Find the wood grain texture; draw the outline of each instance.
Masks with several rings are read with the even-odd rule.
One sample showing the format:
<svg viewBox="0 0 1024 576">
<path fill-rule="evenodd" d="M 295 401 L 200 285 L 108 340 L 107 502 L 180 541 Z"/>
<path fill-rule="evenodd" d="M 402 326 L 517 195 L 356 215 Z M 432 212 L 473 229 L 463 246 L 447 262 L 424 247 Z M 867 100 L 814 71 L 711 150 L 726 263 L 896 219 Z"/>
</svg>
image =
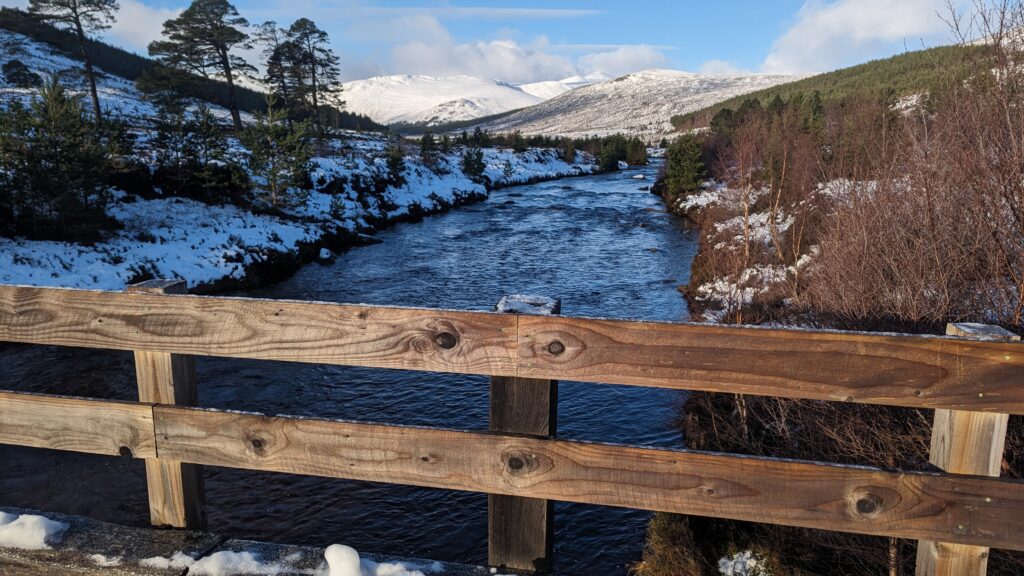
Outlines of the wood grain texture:
<svg viewBox="0 0 1024 576">
<path fill-rule="evenodd" d="M 894 473 L 868 468 L 552 440 L 490 434 L 244 414 L 164 406 L 153 407 L 159 454 L 170 458 L 209 465 L 404 484 L 699 515 L 905 538 L 937 540 L 1020 550 L 1024 547 L 1024 482 L 988 478 L 920 473 Z"/>
<path fill-rule="evenodd" d="M 123 455 L 141 458 L 151 458 L 156 456 L 151 406 L 142 404 L 95 400 L 0 391 L 0 444 L 5 444 L 116 456 Z"/>
<path fill-rule="evenodd" d="M 140 294 L 12 286 L 1 286 L 0 291 L 0 341 L 187 354 L 492 375 L 514 375 L 516 317 L 509 315 L 420 309 L 353 306 L 324 303 L 174 295 Z"/>
<path fill-rule="evenodd" d="M 951 473 L 998 477 L 1001 471 L 1009 417 L 1005 414 L 986 413 L 956 410 L 939 409 L 935 411 L 931 440 L 929 461 L 940 469 Z M 987 572 L 989 548 L 942 542 L 922 541 L 918 544 L 916 576 L 984 576 Z M 1000 327 L 981 324 L 948 324 L 947 335 L 989 340 L 1019 341 L 1020 337 Z"/>
<path fill-rule="evenodd" d="M 145 460 L 147 487 L 151 523 L 155 526 L 168 526 L 177 528 L 204 529 L 206 524 L 202 467 L 196 464 L 188 464 L 161 458 Z M 194 361 L 192 356 L 162 352 L 134 351 L 138 393 L 140 402 L 194 406 L 197 402 L 197 391 Z M 129 294 L 187 294 L 187 284 L 183 281 L 154 280 L 126 287 Z"/>
<path fill-rule="evenodd" d="M 0 286 L 0 340 L 17 342 L 421 370 L 647 386 L 916 407 L 1024 414 L 1024 344 L 951 338 L 808 331 L 514 315 L 248 299 L 130 294 L 30 287 Z M 565 347 L 559 354 L 552 353 L 550 346 L 556 340 Z"/>
<path fill-rule="evenodd" d="M 551 570 L 554 544 L 554 509 L 552 500 L 493 494 L 488 495 L 488 563 L 493 566 L 547 573 Z M 491 378 L 489 396 L 489 428 L 491 432 L 528 435 L 542 438 L 555 437 L 557 423 L 558 381 L 495 376 Z M 561 299 L 508 295 L 501 298 L 495 307 L 496 311 L 507 313 L 528 313 L 540 315 L 560 314 Z"/>
<path fill-rule="evenodd" d="M 520 321 L 519 376 L 799 398 L 927 408 L 946 408 L 1024 414 L 1024 345 L 1013 342 L 982 342 L 949 338 L 878 334 L 789 330 L 572 318 L 521 316 Z M 551 354 L 549 346 L 556 341 L 565 347 L 561 354 Z"/>
</svg>

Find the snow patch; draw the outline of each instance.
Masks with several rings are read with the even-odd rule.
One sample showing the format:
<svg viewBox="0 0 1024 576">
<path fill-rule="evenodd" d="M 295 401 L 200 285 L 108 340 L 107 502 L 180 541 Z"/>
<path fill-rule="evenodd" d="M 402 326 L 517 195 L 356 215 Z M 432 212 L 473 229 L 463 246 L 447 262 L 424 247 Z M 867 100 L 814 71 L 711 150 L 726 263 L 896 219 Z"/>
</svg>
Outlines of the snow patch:
<svg viewBox="0 0 1024 576">
<path fill-rule="evenodd" d="M 69 526 L 65 523 L 53 520 L 40 515 L 30 514 L 17 515 L 4 512 L 0 512 L 0 547 L 33 550 L 50 549 L 52 544 L 58 543 L 62 534 Z"/>
<path fill-rule="evenodd" d="M 752 551 L 746 550 L 720 559 L 718 564 L 720 573 L 724 576 L 762 576 L 764 573 L 765 564 L 762 559 L 758 558 Z"/>
<path fill-rule="evenodd" d="M 191 567 L 196 561 L 193 557 L 180 551 L 176 551 L 169 558 L 159 556 L 142 559 L 139 563 L 141 566 L 159 569 L 182 569 Z"/>
<path fill-rule="evenodd" d="M 88 558 L 99 567 L 111 567 L 120 566 L 123 558 L 122 556 L 108 557 L 102 554 L 91 554 Z"/>
</svg>

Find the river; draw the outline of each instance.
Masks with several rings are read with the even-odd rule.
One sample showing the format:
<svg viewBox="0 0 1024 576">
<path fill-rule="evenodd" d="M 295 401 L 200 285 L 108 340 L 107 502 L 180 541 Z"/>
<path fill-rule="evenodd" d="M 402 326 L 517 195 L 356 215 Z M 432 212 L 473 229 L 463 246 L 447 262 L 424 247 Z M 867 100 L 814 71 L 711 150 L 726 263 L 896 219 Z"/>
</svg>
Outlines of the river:
<svg viewBox="0 0 1024 576">
<path fill-rule="evenodd" d="M 287 281 L 238 295 L 273 298 L 487 310 L 504 294 L 523 293 L 562 298 L 562 314 L 675 321 L 687 319 L 686 304 L 675 287 L 687 282 L 697 235 L 668 213 L 660 199 L 640 188 L 653 184 L 655 166 L 612 174 L 574 178 L 494 191 L 488 200 L 378 233 L 381 243 L 349 250 L 330 265 L 308 265 Z M 486 495 L 213 468 L 206 468 L 209 529 L 236 537 L 313 545 L 343 542 L 360 550 L 479 564 L 486 563 Z M 200 404 L 207 407 L 475 430 L 487 429 L 487 378 L 480 377 L 357 368 L 201 358 L 197 362 Z M 87 515 L 124 524 L 146 525 L 148 519 L 141 461 L 0 446 L 0 504 Z M 682 394 L 667 390 L 561 382 L 559 392 L 558 435 L 565 438 L 660 447 L 681 447 L 680 435 L 673 423 Z M 134 375 L 130 353 L 18 346 L 0 350 L 0 388 L 128 400 L 134 397 Z M 556 507 L 556 571 L 567 574 L 618 573 L 640 557 L 648 514 L 639 511 L 560 503 Z"/>
</svg>

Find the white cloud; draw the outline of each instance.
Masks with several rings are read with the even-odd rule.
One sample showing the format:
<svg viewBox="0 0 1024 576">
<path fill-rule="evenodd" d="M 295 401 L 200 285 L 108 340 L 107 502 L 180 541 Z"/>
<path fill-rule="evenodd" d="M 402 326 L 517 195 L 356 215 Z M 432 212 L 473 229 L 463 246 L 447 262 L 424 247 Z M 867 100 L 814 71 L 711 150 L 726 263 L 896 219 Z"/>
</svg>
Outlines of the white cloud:
<svg viewBox="0 0 1024 576">
<path fill-rule="evenodd" d="M 921 40 L 940 39 L 947 26 L 938 15 L 945 10 L 946 0 L 837 0 L 827 3 L 820 0 L 808 0 L 799 11 L 795 22 L 774 44 L 762 67 L 763 71 L 774 73 L 804 73 L 825 71 L 874 57 L 893 43 L 906 41 L 909 46 L 919 46 Z"/>
<path fill-rule="evenodd" d="M 106 38 L 114 43 L 136 51 L 142 54 L 146 54 L 148 44 L 161 36 L 163 24 L 166 20 L 177 17 L 181 10 L 151 7 L 137 0 L 119 0 L 120 8 L 116 22 L 104 34 Z"/>
<path fill-rule="evenodd" d="M 705 74 L 733 75 L 746 74 L 751 73 L 731 62 L 718 59 L 713 59 L 705 62 L 699 67 L 698 72 Z"/>
<path fill-rule="evenodd" d="M 392 51 L 392 64 L 397 72 L 439 75 L 463 74 L 495 78 L 511 82 L 522 83 L 567 77 L 575 73 L 575 68 L 570 60 L 511 40 L 480 41 L 467 43 L 456 43 L 448 39 L 431 42 L 414 41 L 395 46 Z"/>
<path fill-rule="evenodd" d="M 640 70 L 660 67 L 665 65 L 666 57 L 662 52 L 652 46 L 637 45 L 633 46 L 624 46 L 608 51 L 589 53 L 578 58 L 578 65 L 586 73 L 601 71 L 614 76 L 622 75 Z"/>
<path fill-rule="evenodd" d="M 495 78 L 515 83 L 555 80 L 578 74 L 599 71 L 614 75 L 618 75 L 665 64 L 666 58 L 657 47 L 638 45 L 616 46 L 593 46 L 591 51 L 576 55 L 575 59 L 559 53 L 564 51 L 564 45 L 552 46 L 546 37 L 540 36 L 527 43 L 509 38 L 515 34 L 505 33 L 503 39 L 459 43 L 454 41 L 440 22 L 433 16 L 425 14 L 413 14 L 389 22 L 390 31 L 379 33 L 393 37 L 418 38 L 414 41 L 401 43 L 393 47 L 391 66 L 396 73 L 443 75 L 462 74 Z"/>
</svg>

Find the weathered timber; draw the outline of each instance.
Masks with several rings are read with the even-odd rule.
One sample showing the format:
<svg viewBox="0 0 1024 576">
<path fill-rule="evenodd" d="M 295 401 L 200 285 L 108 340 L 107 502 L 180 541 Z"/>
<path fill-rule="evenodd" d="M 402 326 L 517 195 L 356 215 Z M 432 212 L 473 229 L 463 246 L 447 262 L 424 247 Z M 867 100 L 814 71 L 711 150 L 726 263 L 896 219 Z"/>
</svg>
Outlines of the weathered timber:
<svg viewBox="0 0 1024 576">
<path fill-rule="evenodd" d="M 118 293 L 63 289 L 0 286 L 0 341 L 184 354 L 491 375 L 514 375 L 515 316 L 497 314 L 237 298 Z"/>
<path fill-rule="evenodd" d="M 986 413 L 956 410 L 939 409 L 935 411 L 929 461 L 939 468 L 950 473 L 978 475 L 996 477 L 1000 475 L 1009 416 L 1005 414 Z M 917 576 L 984 576 L 987 572 L 989 548 L 945 542 L 921 541 L 918 546 L 916 572 Z M 948 324 L 947 335 L 978 339 L 1019 341 L 1021 337 L 1000 327 L 973 323 L 969 324 Z"/>
<path fill-rule="evenodd" d="M 989 412 L 1024 413 L 1024 344 L 1005 342 L 984 342 L 949 338 L 849 332 L 789 330 L 575 318 L 521 316 L 519 330 L 519 376 L 786 397 L 929 408 L 950 408 Z"/>
<path fill-rule="evenodd" d="M 0 286 L 0 341 L 362 366 L 634 385 L 918 407 L 1024 414 L 1024 347 L 1021 343 L 898 335 L 788 330 L 556 317 L 537 317 L 500 314 L 234 298 L 134 294 L 13 286 Z"/>
<path fill-rule="evenodd" d="M 91 400 L 57 396 L 0 391 L 0 444 L 7 444 L 114 456 L 121 455 L 152 459 L 156 454 L 153 432 L 152 408 L 148 405 L 135 403 Z"/>
<path fill-rule="evenodd" d="M 393 483 L 708 516 L 821 529 L 988 546 L 1024 550 L 1024 482 L 970 476 L 882 471 L 877 469 L 750 457 L 596 444 L 503 435 L 222 412 L 166 406 L 153 407 L 159 454 L 178 460 L 227 467 Z"/>
<path fill-rule="evenodd" d="M 146 459 L 145 463 L 151 523 L 156 526 L 169 526 L 179 528 L 202 529 L 206 524 L 202 469 L 199 465 L 183 463 L 160 457 Z M 136 350 L 134 354 L 139 400 L 143 402 L 194 406 L 197 402 L 197 394 L 194 361 L 191 356 L 171 353 Z M 187 294 L 187 285 L 184 281 L 154 280 L 127 287 L 128 294 Z"/>
<path fill-rule="evenodd" d="M 522 570 L 547 572 L 551 569 L 553 549 L 554 509 L 552 500 L 493 494 L 488 495 L 488 564 Z M 554 437 L 556 433 L 558 380 L 535 379 L 495 376 L 490 381 L 489 428 L 492 432 L 520 434 L 543 438 Z M 495 311 L 505 313 L 550 315 L 560 313 L 560 299 L 520 295 L 508 295 L 501 298 L 495 307 Z"/>
</svg>

